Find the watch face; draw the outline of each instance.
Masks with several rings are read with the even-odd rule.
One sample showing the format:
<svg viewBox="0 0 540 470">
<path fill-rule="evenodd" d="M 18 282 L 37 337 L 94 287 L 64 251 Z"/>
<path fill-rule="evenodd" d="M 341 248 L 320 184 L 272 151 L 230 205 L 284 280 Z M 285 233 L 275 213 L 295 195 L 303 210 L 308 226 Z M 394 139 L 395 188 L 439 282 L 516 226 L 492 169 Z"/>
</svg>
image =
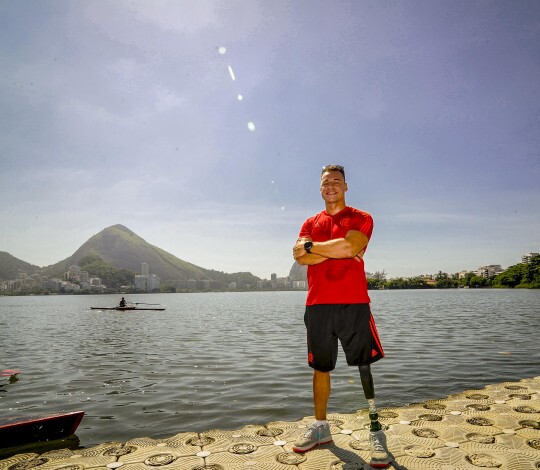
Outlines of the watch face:
<svg viewBox="0 0 540 470">
<path fill-rule="evenodd" d="M 311 248 L 312 248 L 313 244 L 313 243 L 309 241 L 304 244 L 304 248 L 308 253 Z"/>
</svg>

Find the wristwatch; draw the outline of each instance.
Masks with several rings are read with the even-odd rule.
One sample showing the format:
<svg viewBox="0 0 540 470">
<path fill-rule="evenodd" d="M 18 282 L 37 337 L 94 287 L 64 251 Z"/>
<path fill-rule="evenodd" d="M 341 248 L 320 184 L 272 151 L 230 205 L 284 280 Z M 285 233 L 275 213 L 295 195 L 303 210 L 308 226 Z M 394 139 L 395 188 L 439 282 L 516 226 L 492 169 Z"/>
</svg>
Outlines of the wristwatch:
<svg viewBox="0 0 540 470">
<path fill-rule="evenodd" d="M 311 253 L 311 251 L 310 251 L 313 246 L 313 243 L 310 241 L 304 243 L 304 248 L 307 253 Z"/>
</svg>

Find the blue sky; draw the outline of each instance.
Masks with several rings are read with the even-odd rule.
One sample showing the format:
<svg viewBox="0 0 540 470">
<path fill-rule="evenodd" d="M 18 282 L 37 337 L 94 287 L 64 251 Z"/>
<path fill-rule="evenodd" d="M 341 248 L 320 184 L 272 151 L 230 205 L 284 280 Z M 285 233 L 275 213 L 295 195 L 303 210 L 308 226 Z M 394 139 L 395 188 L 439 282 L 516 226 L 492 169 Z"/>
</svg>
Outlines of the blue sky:
<svg viewBox="0 0 540 470">
<path fill-rule="evenodd" d="M 346 166 L 349 189 L 346 203 L 372 213 L 376 227 L 365 259 L 368 272 L 385 270 L 390 277 L 475 269 L 484 264 L 514 265 L 529 251 L 540 251 L 540 1 L 278 1 L 18 1 L 0 0 L 0 250 L 42 267 L 68 257 L 86 240 L 111 224 L 123 224 L 154 245 L 197 265 L 229 272 L 250 271 L 261 277 L 288 275 L 292 262 L 292 246 L 304 219 L 324 209 L 318 189 L 320 170 L 324 164 L 338 163 Z"/>
</svg>

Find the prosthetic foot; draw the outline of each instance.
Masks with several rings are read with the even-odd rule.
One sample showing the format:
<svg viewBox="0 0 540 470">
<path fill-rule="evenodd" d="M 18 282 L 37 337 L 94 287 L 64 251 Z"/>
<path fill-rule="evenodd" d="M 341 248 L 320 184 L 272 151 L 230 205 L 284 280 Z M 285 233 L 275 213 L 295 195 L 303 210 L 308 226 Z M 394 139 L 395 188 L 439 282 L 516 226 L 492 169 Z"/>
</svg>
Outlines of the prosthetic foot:
<svg viewBox="0 0 540 470">
<path fill-rule="evenodd" d="M 370 449 L 371 453 L 370 466 L 376 468 L 387 468 L 390 463 L 390 459 L 386 449 L 386 437 L 382 429 L 382 427 L 378 419 L 378 415 L 373 398 L 368 400 L 369 406 L 370 430 L 369 437 L 370 435 Z"/>
</svg>

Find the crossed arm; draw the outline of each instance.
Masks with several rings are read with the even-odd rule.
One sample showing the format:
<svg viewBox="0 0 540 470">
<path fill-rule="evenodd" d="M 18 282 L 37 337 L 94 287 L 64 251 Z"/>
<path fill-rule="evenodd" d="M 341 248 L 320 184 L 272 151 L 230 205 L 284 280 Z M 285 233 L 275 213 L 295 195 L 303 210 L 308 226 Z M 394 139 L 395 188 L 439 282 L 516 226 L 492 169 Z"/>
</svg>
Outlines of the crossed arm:
<svg viewBox="0 0 540 470">
<path fill-rule="evenodd" d="M 362 259 L 365 248 L 369 240 L 366 235 L 359 231 L 355 230 L 349 230 L 344 238 L 335 239 L 322 242 L 314 242 L 311 249 L 311 253 L 307 253 L 304 248 L 304 243 L 312 240 L 309 238 L 299 238 L 296 243 L 293 249 L 293 255 L 295 260 L 302 265 L 313 265 L 321 263 L 330 258 L 335 259 L 355 258 L 358 262 Z"/>
</svg>

